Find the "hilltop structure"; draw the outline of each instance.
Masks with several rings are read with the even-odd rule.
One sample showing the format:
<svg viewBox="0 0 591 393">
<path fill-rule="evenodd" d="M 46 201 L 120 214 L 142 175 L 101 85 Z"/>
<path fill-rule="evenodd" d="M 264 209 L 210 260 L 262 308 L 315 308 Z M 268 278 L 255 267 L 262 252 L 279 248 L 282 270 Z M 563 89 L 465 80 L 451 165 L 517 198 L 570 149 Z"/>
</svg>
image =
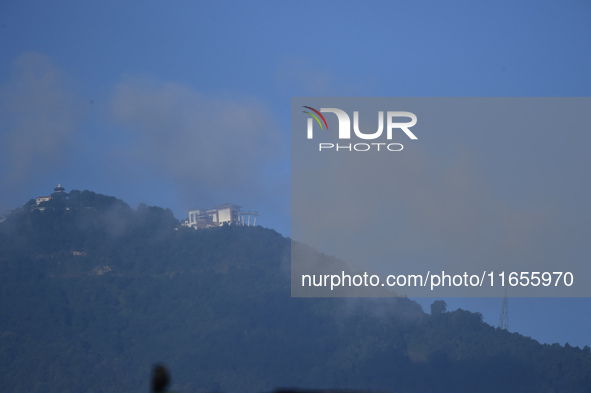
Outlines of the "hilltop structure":
<svg viewBox="0 0 591 393">
<path fill-rule="evenodd" d="M 257 217 L 259 216 L 258 212 L 250 211 L 242 211 L 241 206 L 230 203 L 226 203 L 210 209 L 199 208 L 195 208 L 188 210 L 188 219 L 182 220 L 181 225 L 197 229 L 224 226 L 222 225 L 256 226 Z M 69 210 L 80 207 L 91 208 L 86 206 L 85 202 L 81 202 L 81 196 L 88 192 L 73 191 L 69 194 L 65 192 L 65 188 L 58 184 L 53 193 L 49 195 L 36 197 L 35 204 L 31 203 L 27 206 L 32 210 L 43 211 L 47 209 L 54 210 Z"/>
<path fill-rule="evenodd" d="M 62 184 L 58 184 L 58 186 L 54 188 L 54 193 L 51 194 L 51 198 L 54 199 L 63 199 L 67 197 L 67 193 L 63 192 L 65 191 L 65 188 L 60 185 Z"/>
<path fill-rule="evenodd" d="M 38 210 L 43 211 L 47 207 L 44 205 L 52 200 L 65 200 L 68 195 L 65 191 L 65 188 L 58 184 L 58 186 L 54 188 L 54 192 L 48 196 L 40 196 L 36 198 L 36 206 L 33 206 L 32 210 Z M 67 211 L 70 209 L 66 207 Z"/>
<path fill-rule="evenodd" d="M 254 217 L 253 224 L 256 227 L 256 218 L 259 214 L 256 212 L 245 212 L 241 211 L 241 206 L 233 204 L 227 203 L 218 206 L 212 209 L 195 208 L 188 210 L 189 218 L 184 223 L 185 226 L 192 227 L 196 229 L 221 226 L 225 224 L 228 225 L 242 225 L 251 226 L 251 217 Z"/>
</svg>

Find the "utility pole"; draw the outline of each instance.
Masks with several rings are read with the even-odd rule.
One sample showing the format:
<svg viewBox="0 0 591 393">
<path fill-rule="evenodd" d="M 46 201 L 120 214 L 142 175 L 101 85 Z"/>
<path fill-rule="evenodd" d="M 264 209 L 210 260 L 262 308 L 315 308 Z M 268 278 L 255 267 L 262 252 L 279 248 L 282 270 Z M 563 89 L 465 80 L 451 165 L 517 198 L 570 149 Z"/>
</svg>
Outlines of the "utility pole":
<svg viewBox="0 0 591 393">
<path fill-rule="evenodd" d="M 505 287 L 505 291 L 501 312 L 499 319 L 499 328 L 501 329 L 508 330 L 509 325 L 508 308 L 508 304 L 507 287 Z"/>
</svg>

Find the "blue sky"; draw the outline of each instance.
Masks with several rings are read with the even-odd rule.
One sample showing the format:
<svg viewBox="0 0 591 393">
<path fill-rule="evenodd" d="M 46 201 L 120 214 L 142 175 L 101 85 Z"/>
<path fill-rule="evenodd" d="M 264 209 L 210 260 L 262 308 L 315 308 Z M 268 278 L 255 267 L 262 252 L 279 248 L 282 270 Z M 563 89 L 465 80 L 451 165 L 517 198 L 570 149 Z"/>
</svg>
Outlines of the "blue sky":
<svg viewBox="0 0 591 393">
<path fill-rule="evenodd" d="M 59 183 L 70 189 L 87 189 L 119 197 L 135 207 L 139 202 L 171 208 L 179 219 L 184 217 L 187 208 L 232 202 L 260 212 L 260 224 L 290 235 L 290 100 L 292 96 L 535 96 L 590 96 L 591 86 L 591 5 L 588 1 L 450 2 L 425 1 L 315 2 L 166 2 L 148 0 L 121 2 L 79 2 L 5 1 L 0 6 L 0 204 L 2 212 L 49 192 Z M 511 299 L 510 304 L 510 328 L 543 341 L 590 345 L 591 303 L 586 299 Z M 496 325 L 502 299 L 447 299 L 451 309 L 461 307 L 483 312 L 486 320 Z M 580 174 L 583 190 L 589 191 L 583 166 Z M 421 301 L 427 309 L 433 299 Z"/>
</svg>

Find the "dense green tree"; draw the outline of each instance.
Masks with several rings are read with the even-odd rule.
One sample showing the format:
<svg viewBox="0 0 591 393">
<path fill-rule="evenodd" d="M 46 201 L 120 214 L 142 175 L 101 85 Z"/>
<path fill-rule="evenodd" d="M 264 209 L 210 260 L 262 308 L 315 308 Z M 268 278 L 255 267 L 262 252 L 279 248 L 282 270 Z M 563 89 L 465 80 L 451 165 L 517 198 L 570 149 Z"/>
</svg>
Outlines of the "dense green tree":
<svg viewBox="0 0 591 393">
<path fill-rule="evenodd" d="M 437 316 L 446 312 L 447 312 L 447 305 L 445 301 L 441 300 L 435 300 L 431 305 L 431 315 L 433 316 Z"/>
</svg>

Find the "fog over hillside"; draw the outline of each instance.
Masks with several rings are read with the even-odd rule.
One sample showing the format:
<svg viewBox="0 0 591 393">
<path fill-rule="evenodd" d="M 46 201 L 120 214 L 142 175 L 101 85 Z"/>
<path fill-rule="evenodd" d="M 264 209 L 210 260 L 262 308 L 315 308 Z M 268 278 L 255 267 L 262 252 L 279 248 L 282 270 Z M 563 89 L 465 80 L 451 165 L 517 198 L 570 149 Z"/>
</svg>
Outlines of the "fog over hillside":
<svg viewBox="0 0 591 393">
<path fill-rule="evenodd" d="M 153 363 L 164 362 L 171 371 L 174 390 L 185 392 L 260 392 L 282 387 L 317 389 L 353 389 L 396 392 L 447 392 L 451 391 L 508 392 L 587 392 L 590 385 L 591 354 L 588 348 L 540 344 L 534 340 L 483 323 L 481 314 L 460 310 L 448 312 L 443 301 L 434 302 L 428 314 L 415 302 L 406 298 L 370 299 L 306 299 L 290 297 L 289 259 L 290 239 L 264 227 L 226 226 L 196 230 L 181 226 L 170 210 L 142 205 L 135 210 L 120 199 L 87 191 L 72 191 L 67 198 L 47 202 L 41 212 L 33 200 L 12 212 L 0 225 L 0 305 L 0 384 L 13 392 L 144 392 L 148 390 L 149 373 Z M 332 263 L 325 254 L 317 254 L 318 263 Z"/>
</svg>

